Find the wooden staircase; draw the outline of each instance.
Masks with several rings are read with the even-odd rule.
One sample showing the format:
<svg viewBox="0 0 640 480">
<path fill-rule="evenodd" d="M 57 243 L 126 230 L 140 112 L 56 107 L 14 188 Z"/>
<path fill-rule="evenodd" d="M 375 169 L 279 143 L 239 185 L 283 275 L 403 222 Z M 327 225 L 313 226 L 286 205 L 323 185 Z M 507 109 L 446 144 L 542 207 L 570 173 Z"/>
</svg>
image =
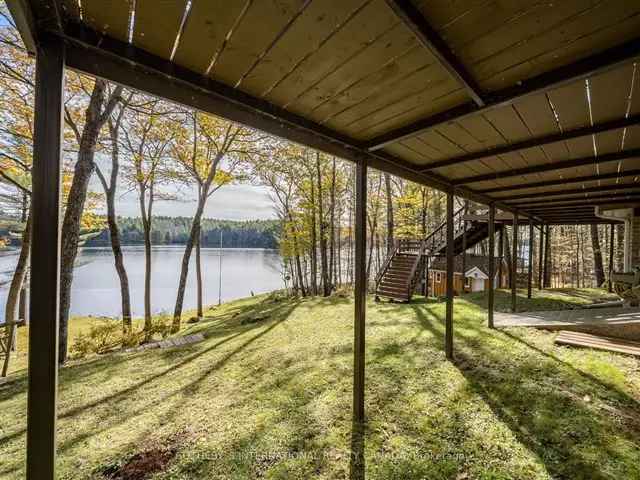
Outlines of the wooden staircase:
<svg viewBox="0 0 640 480">
<path fill-rule="evenodd" d="M 447 225 L 444 221 L 424 239 L 406 239 L 398 240 L 387 257 L 376 279 L 375 296 L 377 302 L 382 297 L 396 301 L 409 302 L 419 281 L 424 274 L 429 258 L 446 254 Z M 464 208 L 461 208 L 454 213 L 454 255 L 461 254 L 466 249 L 470 248 L 488 237 L 489 232 L 488 223 L 480 221 L 463 221 Z M 502 228 L 502 224 L 496 224 L 496 232 Z"/>
<path fill-rule="evenodd" d="M 383 297 L 396 301 L 408 302 L 410 301 L 417 282 L 424 269 L 426 258 L 424 247 L 425 242 L 420 240 L 398 240 L 392 252 L 388 256 L 376 279 L 376 301 Z"/>
</svg>

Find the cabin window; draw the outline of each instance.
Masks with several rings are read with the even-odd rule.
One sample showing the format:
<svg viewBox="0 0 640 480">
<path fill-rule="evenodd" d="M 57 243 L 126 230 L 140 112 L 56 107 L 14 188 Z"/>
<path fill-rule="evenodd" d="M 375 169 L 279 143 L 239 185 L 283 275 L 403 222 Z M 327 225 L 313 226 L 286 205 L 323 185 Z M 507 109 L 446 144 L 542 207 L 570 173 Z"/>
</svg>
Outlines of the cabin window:
<svg viewBox="0 0 640 480">
<path fill-rule="evenodd" d="M 465 280 L 465 286 L 467 287 L 471 287 L 471 279 L 472 281 L 471 277 L 466 277 Z"/>
<path fill-rule="evenodd" d="M 442 279 L 442 275 L 441 272 L 436 272 L 435 275 L 435 279 L 436 283 L 441 283 Z"/>
</svg>

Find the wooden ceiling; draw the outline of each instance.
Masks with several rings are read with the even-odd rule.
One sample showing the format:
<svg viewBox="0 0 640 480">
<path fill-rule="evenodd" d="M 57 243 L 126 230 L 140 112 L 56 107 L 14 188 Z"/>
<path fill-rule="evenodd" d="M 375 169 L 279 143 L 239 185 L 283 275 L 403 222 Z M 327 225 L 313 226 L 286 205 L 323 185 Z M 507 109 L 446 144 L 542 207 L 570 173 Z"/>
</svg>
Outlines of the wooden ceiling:
<svg viewBox="0 0 640 480">
<path fill-rule="evenodd" d="M 161 95 L 353 160 L 366 159 L 375 167 L 479 201 L 496 202 L 499 208 L 514 209 L 540 220 L 594 222 L 594 204 L 640 205 L 640 74 L 636 62 L 640 54 L 640 1 L 565 0 L 558 2 L 527 0 L 118 0 L 30 0 L 36 33 L 63 35 L 72 47 L 67 59 L 71 67 Z M 236 115 L 230 107 L 210 108 L 193 94 L 161 90 L 115 70 L 115 59 L 124 59 L 132 71 L 157 72 L 176 89 L 176 81 L 223 98 L 268 120 L 253 121 L 248 114 Z"/>
</svg>

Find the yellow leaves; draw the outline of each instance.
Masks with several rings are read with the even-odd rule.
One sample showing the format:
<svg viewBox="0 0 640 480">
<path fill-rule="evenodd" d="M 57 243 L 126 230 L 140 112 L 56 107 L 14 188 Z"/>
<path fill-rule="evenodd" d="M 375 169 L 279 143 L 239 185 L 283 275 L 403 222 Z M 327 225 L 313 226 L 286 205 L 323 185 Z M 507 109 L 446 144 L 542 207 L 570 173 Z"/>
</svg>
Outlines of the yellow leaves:
<svg viewBox="0 0 640 480">
<path fill-rule="evenodd" d="M 229 172 L 221 170 L 223 169 L 218 169 L 214 178 L 214 182 L 213 183 L 218 186 L 222 186 L 228 184 L 232 182 L 234 178 L 232 174 Z"/>
</svg>

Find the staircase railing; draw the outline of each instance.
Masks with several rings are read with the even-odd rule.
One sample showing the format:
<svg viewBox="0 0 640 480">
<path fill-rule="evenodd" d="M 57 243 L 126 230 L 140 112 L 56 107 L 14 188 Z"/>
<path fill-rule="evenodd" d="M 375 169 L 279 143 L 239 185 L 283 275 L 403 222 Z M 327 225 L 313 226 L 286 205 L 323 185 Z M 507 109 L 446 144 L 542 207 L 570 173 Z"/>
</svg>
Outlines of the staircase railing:
<svg viewBox="0 0 640 480">
<path fill-rule="evenodd" d="M 426 241 L 422 239 L 419 243 L 418 255 L 412 267 L 411 272 L 408 278 L 407 285 L 407 301 L 410 301 L 412 295 L 416 285 L 418 279 L 418 275 L 422 272 L 422 266 L 426 259 L 425 254 L 425 249 Z"/>
<path fill-rule="evenodd" d="M 433 252 L 439 245 L 446 244 L 447 228 L 447 223 L 445 220 L 425 238 L 425 247 L 429 252 Z M 463 215 L 464 211 L 464 207 L 461 207 L 455 212 L 453 217 L 454 229 L 454 235 L 464 228 L 464 220 Z"/>
<path fill-rule="evenodd" d="M 400 242 L 395 239 L 393 247 L 388 254 L 386 259 L 378 273 L 376 277 L 375 284 L 375 289 L 377 292 L 379 285 L 383 278 L 390 265 L 393 258 L 399 251 L 400 247 Z"/>
</svg>

